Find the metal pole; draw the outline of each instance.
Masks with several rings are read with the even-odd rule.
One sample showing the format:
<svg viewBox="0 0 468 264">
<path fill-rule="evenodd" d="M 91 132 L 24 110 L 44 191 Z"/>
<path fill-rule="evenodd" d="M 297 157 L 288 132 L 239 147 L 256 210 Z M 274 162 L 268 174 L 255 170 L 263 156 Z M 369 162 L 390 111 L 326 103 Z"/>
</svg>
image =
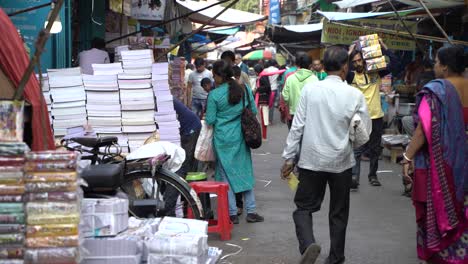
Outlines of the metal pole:
<svg viewBox="0 0 468 264">
<path fill-rule="evenodd" d="M 161 26 L 180 19 L 185 18 L 193 14 L 203 11 L 212 7 L 218 5 L 231 1 L 232 0 L 222 0 L 224 1 L 217 2 L 215 3 L 200 9 L 193 11 L 187 13 L 178 17 L 173 18 L 162 22 L 145 29 L 150 29 Z M 142 32 L 142 30 L 140 30 L 135 32 L 127 34 L 123 36 L 118 37 L 110 40 L 105 43 L 107 44 L 124 38 L 135 35 Z"/>
<path fill-rule="evenodd" d="M 217 18 L 235 4 L 240 0 L 233 0 L 233 2 L 232 2 L 228 5 L 220 12 L 218 14 L 207 21 L 200 27 L 193 31 L 188 35 L 185 37 L 180 41 L 172 46 L 166 53 L 166 54 L 162 54 L 156 58 L 156 61 L 160 61 L 158 60 L 160 59 L 168 53 L 169 53 L 173 50 L 178 46 L 188 39 L 192 36 L 196 34 L 205 28 L 206 26 Z"/>
<path fill-rule="evenodd" d="M 424 54 L 426 53 L 425 51 L 420 45 L 415 37 L 406 24 L 399 14 L 398 12 L 391 1 L 392 0 L 387 0 L 387 1 L 391 6 L 396 15 L 401 23 L 407 31 L 411 36 L 415 42 L 416 45 L 419 50 Z"/>
<path fill-rule="evenodd" d="M 449 38 L 447 34 L 440 25 L 434 17 L 430 11 L 422 0 L 418 0 L 422 7 L 424 8 L 426 12 L 430 17 L 435 24 L 450 44 L 453 44 L 452 40 Z"/>
<path fill-rule="evenodd" d="M 52 4 L 52 2 L 48 2 L 50 3 L 47 3 L 36 6 L 29 8 L 24 9 L 11 13 L 8 14 L 9 17 L 24 13 L 38 9 L 48 6 Z"/>
</svg>

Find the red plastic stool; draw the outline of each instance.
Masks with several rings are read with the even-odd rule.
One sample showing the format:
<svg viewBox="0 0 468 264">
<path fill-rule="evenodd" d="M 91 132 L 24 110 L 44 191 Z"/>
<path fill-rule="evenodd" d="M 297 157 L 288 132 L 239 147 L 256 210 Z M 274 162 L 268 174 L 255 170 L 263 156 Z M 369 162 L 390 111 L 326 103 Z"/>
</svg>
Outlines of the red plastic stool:
<svg viewBox="0 0 468 264">
<path fill-rule="evenodd" d="M 217 194 L 218 200 L 218 204 L 217 213 L 218 219 L 214 220 L 209 220 L 208 233 L 218 233 L 222 240 L 231 240 L 231 232 L 233 225 L 230 220 L 229 213 L 228 197 L 228 193 L 229 187 L 227 183 L 208 181 L 203 181 L 201 182 L 194 182 L 190 183 L 191 186 L 197 194 L 202 193 L 213 193 Z M 188 218 L 193 218 L 193 215 L 189 207 L 187 214 L 188 214 Z"/>
</svg>

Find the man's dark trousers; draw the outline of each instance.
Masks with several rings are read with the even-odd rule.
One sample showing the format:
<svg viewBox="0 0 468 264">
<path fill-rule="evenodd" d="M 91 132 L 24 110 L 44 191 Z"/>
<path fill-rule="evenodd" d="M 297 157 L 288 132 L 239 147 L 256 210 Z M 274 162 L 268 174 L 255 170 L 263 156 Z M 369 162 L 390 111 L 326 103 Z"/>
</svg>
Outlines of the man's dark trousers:
<svg viewBox="0 0 468 264">
<path fill-rule="evenodd" d="M 299 249 L 302 255 L 310 244 L 316 243 L 313 232 L 313 226 L 312 213 L 319 211 L 325 194 L 327 182 L 330 190 L 330 205 L 329 216 L 330 238 L 331 244 L 330 248 L 329 263 L 334 264 L 342 263 L 344 260 L 344 254 L 346 234 L 349 213 L 350 195 L 350 190 L 352 175 L 351 168 L 343 172 L 339 173 L 320 172 L 303 169 L 299 169 L 299 183 L 294 200 L 297 207 L 293 214 L 293 218 L 296 226 L 296 233 L 299 243 Z"/>
</svg>

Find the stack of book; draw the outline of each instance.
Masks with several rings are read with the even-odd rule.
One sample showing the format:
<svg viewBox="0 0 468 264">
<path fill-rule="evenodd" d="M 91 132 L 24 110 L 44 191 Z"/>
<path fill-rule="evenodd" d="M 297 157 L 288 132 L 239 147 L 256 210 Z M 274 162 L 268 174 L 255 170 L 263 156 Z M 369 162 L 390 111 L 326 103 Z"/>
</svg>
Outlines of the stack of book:
<svg viewBox="0 0 468 264">
<path fill-rule="evenodd" d="M 130 51 L 121 51 L 124 73 L 118 75 L 118 82 L 120 94 L 122 115 L 122 131 L 127 135 L 130 152 L 143 145 L 145 141 L 156 129 L 154 118 L 155 102 L 152 87 L 152 81 L 151 77 L 153 57 L 152 50 L 134 50 Z"/>
<path fill-rule="evenodd" d="M 45 102 L 47 106 L 49 117 L 51 117 L 51 114 L 50 114 L 52 106 L 52 102 L 50 94 L 50 89 L 48 77 L 47 73 L 43 73 L 45 74 L 42 74 L 42 83 L 41 88 Z M 39 74 L 36 74 L 36 77 L 39 81 L 40 77 Z M 51 118 L 50 123 L 52 123 L 52 119 Z"/>
<path fill-rule="evenodd" d="M 153 89 L 156 100 L 157 111 L 155 113 L 155 120 L 158 126 L 161 141 L 168 141 L 178 145 L 180 145 L 180 138 L 179 129 L 180 125 L 177 119 L 173 103 L 173 97 L 169 89 L 168 78 L 168 63 L 155 63 L 152 68 L 152 75 Z"/>
<path fill-rule="evenodd" d="M 59 69 L 49 69 L 48 72 L 50 91 L 52 102 L 51 111 L 53 130 L 55 136 L 61 136 L 66 135 L 68 128 L 86 124 L 87 122 L 86 107 L 86 95 L 81 75 L 80 68 L 76 67 L 77 68 Z"/>
<path fill-rule="evenodd" d="M 124 46 L 119 46 L 115 47 L 114 51 L 115 53 L 115 57 L 114 61 L 117 62 L 121 62 L 122 60 L 121 55 L 121 51 L 128 50 L 129 50 L 129 46 L 127 45 L 122 45 Z"/>
<path fill-rule="evenodd" d="M 123 71 L 121 63 L 113 63 L 109 64 L 92 64 L 93 72 L 94 75 L 116 75 L 122 73 Z"/>
<path fill-rule="evenodd" d="M 182 102 L 187 105 L 191 105 L 191 92 L 186 89 L 184 81 L 185 75 L 185 59 L 178 57 L 173 60 L 170 64 L 169 73 L 168 71 L 169 76 L 169 80 L 170 88 L 171 93 Z"/>
</svg>

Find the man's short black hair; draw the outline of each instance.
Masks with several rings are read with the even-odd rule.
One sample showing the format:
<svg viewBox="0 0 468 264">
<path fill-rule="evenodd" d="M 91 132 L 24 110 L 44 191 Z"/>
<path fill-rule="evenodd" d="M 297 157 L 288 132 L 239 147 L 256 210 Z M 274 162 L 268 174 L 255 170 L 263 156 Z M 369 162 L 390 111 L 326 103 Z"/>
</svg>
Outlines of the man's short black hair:
<svg viewBox="0 0 468 264">
<path fill-rule="evenodd" d="M 105 49 L 105 43 L 104 39 L 100 38 L 97 38 L 97 37 L 92 40 L 92 48 L 101 49 L 101 50 Z"/>
<path fill-rule="evenodd" d="M 343 66 L 347 64 L 349 59 L 348 56 L 348 52 L 344 49 L 340 47 L 336 46 L 331 46 L 326 49 L 324 56 L 324 65 L 325 71 L 330 72 L 342 70 Z"/>
<path fill-rule="evenodd" d="M 296 65 L 304 69 L 308 69 L 312 63 L 311 57 L 308 54 L 304 52 L 298 52 L 296 55 Z"/>
<path fill-rule="evenodd" d="M 228 60 L 232 63 L 234 63 L 235 59 L 235 55 L 233 51 L 227 50 L 229 51 L 226 51 L 222 53 L 220 58 L 223 60 Z"/>
<path fill-rule="evenodd" d="M 189 62 L 186 66 L 186 69 L 189 69 L 194 70 L 194 65 L 190 63 Z"/>
<path fill-rule="evenodd" d="M 203 87 L 207 84 L 211 86 L 212 82 L 211 79 L 210 79 L 206 77 L 202 79 L 200 85 Z"/>
<path fill-rule="evenodd" d="M 204 66 L 205 64 L 205 60 L 202 58 L 196 58 L 194 62 L 195 67 L 197 68 L 201 66 Z"/>
</svg>

